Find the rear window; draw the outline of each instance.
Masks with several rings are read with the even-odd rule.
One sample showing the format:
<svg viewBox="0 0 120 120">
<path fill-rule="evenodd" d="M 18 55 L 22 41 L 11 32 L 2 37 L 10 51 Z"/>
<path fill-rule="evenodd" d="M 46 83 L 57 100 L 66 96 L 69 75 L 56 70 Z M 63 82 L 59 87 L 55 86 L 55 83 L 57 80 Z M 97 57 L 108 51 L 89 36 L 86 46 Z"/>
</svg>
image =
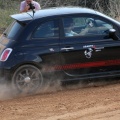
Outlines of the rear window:
<svg viewBox="0 0 120 120">
<path fill-rule="evenodd" d="M 16 21 L 13 21 L 15 22 L 11 22 L 13 23 L 8 27 L 4 33 L 5 36 L 10 39 L 14 39 L 17 35 L 19 35 L 21 30 L 23 29 L 24 25 Z"/>
</svg>

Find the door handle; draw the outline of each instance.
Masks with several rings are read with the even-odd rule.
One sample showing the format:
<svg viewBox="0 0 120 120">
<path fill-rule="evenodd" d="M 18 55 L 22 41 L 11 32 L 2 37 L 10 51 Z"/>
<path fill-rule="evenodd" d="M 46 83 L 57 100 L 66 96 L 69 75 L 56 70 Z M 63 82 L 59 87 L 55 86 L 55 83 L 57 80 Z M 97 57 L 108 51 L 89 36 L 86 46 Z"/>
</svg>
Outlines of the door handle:
<svg viewBox="0 0 120 120">
<path fill-rule="evenodd" d="M 69 51 L 70 50 L 74 50 L 74 47 L 64 47 L 66 48 L 61 48 L 61 50 Z"/>
<path fill-rule="evenodd" d="M 98 52 L 102 50 L 103 49 L 105 48 L 103 47 L 99 47 L 95 48 L 95 51 Z"/>
</svg>

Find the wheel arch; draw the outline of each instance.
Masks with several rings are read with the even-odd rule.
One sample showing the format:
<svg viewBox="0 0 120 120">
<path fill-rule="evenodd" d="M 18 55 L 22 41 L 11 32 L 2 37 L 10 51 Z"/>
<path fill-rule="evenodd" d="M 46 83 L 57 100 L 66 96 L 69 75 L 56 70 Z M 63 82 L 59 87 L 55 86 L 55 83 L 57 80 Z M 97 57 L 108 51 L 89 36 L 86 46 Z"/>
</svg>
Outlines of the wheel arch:
<svg viewBox="0 0 120 120">
<path fill-rule="evenodd" d="M 10 74 L 14 75 L 12 74 L 20 67 L 24 65 L 32 65 L 36 67 L 41 70 L 42 68 L 42 64 L 40 65 L 39 63 L 28 61 L 29 62 L 25 62 L 15 65 L 12 69 L 12 73 Z M 11 77 L 12 77 L 13 76 L 11 76 Z"/>
</svg>

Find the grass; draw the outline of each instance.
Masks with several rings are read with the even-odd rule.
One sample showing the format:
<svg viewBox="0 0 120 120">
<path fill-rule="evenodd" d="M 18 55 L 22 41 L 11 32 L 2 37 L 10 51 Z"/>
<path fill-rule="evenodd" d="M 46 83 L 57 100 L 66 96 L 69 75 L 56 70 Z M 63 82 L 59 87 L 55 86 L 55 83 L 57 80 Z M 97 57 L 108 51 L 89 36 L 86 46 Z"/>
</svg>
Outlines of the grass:
<svg viewBox="0 0 120 120">
<path fill-rule="evenodd" d="M 1 14 L 0 19 L 0 28 L 5 28 L 9 23 L 10 25 L 10 23 L 12 19 L 10 16 L 10 15 L 15 13 L 16 12 L 12 9 L 6 10 L 0 9 L 0 16 Z"/>
<path fill-rule="evenodd" d="M 13 4 L 11 5 L 7 5 L 9 6 L 2 8 L 1 6 L 0 9 L 0 33 L 2 33 L 12 21 L 12 18 L 9 16 L 13 14 L 19 13 L 19 6 L 18 2 L 13 2 Z"/>
</svg>

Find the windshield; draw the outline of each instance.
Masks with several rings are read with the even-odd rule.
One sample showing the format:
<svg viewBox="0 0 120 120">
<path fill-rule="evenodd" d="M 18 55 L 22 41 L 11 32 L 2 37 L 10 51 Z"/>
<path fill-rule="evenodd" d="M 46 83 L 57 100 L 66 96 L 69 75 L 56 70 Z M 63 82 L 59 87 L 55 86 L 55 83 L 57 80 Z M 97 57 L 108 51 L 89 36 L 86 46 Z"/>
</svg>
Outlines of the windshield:
<svg viewBox="0 0 120 120">
<path fill-rule="evenodd" d="M 5 30 L 4 34 L 7 38 L 11 39 L 15 39 L 16 35 L 18 35 L 23 28 L 24 26 L 18 22 L 16 21 L 12 22 L 12 24 Z"/>
</svg>

